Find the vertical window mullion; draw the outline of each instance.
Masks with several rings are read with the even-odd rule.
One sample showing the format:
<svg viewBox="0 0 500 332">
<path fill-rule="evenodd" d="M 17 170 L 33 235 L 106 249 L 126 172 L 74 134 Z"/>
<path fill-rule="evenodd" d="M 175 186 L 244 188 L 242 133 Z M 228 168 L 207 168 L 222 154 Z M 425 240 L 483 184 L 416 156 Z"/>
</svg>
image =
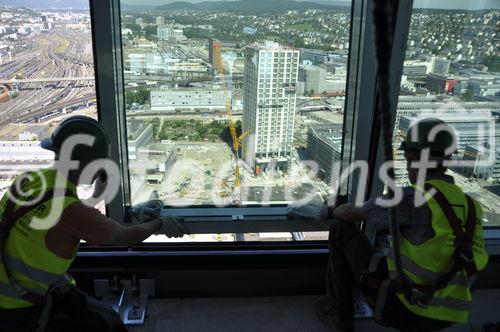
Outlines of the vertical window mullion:
<svg viewBox="0 0 500 332">
<path fill-rule="evenodd" d="M 129 202 L 129 192 L 128 159 L 127 154 L 125 126 L 123 96 L 123 77 L 121 53 L 120 18 L 119 0 L 90 0 L 90 7 L 91 11 L 96 79 L 96 89 L 99 119 L 106 128 L 109 134 L 112 149 L 111 158 L 118 166 L 121 172 L 120 177 L 120 187 L 118 193 L 107 206 L 107 212 L 108 216 L 118 221 L 124 220 L 125 214 L 125 207 Z"/>
</svg>

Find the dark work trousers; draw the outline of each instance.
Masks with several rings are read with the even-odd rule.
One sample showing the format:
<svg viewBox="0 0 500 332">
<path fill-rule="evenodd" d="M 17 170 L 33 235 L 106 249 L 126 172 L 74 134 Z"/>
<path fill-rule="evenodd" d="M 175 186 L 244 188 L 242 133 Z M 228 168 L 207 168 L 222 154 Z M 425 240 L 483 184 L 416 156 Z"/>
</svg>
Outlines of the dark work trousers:
<svg viewBox="0 0 500 332">
<path fill-rule="evenodd" d="M 376 300 L 378 290 L 360 285 L 358 281 L 362 275 L 366 275 L 371 260 L 376 250 L 357 226 L 349 222 L 338 222 L 331 227 L 329 238 L 330 255 L 327 269 L 326 288 L 326 295 L 341 319 L 353 319 L 354 313 L 353 292 L 355 287 L 359 286 L 366 297 Z M 399 300 L 395 294 L 389 294 L 383 312 L 384 324 L 405 331 L 435 331 L 451 326 L 449 322 L 434 320 L 419 316 L 408 310 Z M 386 260 L 382 258 L 377 268 L 370 276 L 379 280 L 384 280 L 388 278 L 388 270 Z"/>
<path fill-rule="evenodd" d="M 32 306 L 27 308 L 15 309 L 0 309 L 0 332 L 33 332 L 37 326 L 38 316 L 40 311 L 39 307 Z"/>
<path fill-rule="evenodd" d="M 86 332 L 90 331 L 101 332 L 126 332 L 127 330 L 121 321 L 120 316 L 109 307 L 80 291 L 76 289 L 72 289 L 54 300 L 46 332 Z M 41 306 L 31 306 L 31 307 L 16 309 L 0 309 L 0 332 L 33 332 L 37 328 L 42 308 Z"/>
</svg>

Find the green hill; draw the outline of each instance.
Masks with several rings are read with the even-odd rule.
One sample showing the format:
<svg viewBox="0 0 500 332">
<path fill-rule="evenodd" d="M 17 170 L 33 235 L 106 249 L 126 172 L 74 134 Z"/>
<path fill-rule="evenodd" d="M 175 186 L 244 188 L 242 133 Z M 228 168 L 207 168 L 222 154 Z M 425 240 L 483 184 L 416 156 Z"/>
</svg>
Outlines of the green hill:
<svg viewBox="0 0 500 332">
<path fill-rule="evenodd" d="M 311 9 L 327 9 L 329 10 L 338 8 L 338 6 L 306 1 L 280 0 L 256 0 L 248 1 L 241 0 L 239 1 L 207 1 L 199 3 L 193 3 L 182 1 L 175 2 L 165 5 L 157 7 L 157 10 L 163 11 L 186 10 L 209 11 L 224 11 L 241 13 L 249 15 L 280 13 L 288 11 L 297 11 L 302 12 Z"/>
</svg>

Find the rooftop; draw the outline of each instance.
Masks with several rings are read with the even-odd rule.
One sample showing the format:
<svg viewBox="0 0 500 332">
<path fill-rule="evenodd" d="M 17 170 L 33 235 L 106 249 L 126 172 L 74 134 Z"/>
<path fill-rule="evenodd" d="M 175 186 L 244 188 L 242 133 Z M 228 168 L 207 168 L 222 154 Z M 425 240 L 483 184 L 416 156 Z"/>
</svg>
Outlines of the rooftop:
<svg viewBox="0 0 500 332">
<path fill-rule="evenodd" d="M 314 133 L 314 135 L 327 144 L 331 146 L 336 150 L 340 151 L 342 143 L 342 124 L 313 124 L 315 125 L 310 125 L 309 129 Z"/>
<path fill-rule="evenodd" d="M 285 50 L 296 51 L 298 52 L 299 50 L 295 48 L 285 45 L 280 44 L 276 42 L 270 41 L 266 41 L 262 42 L 256 42 L 247 47 L 259 50 L 268 50 L 268 51 L 272 50 L 281 51 Z"/>
</svg>

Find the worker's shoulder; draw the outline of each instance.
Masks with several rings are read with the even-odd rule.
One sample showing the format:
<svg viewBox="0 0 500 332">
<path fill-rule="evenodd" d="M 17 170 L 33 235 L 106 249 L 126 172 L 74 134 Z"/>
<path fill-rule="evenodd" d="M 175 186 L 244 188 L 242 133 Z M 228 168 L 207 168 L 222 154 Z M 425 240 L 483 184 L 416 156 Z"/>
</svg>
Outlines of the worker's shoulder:
<svg viewBox="0 0 500 332">
<path fill-rule="evenodd" d="M 98 222 L 102 222 L 107 220 L 107 217 L 94 207 L 90 206 L 79 200 L 69 204 L 64 210 L 61 217 L 61 221 L 72 222 L 78 222 L 83 221 L 87 223 Z"/>
</svg>

